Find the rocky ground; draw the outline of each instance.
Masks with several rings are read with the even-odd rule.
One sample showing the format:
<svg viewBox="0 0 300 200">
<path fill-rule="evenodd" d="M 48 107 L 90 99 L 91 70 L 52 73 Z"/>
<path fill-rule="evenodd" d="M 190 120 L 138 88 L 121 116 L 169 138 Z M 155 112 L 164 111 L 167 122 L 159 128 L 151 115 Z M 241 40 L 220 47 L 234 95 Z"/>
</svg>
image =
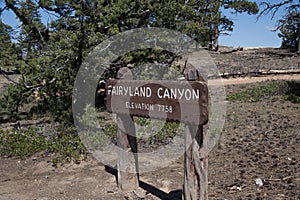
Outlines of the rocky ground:
<svg viewBox="0 0 300 200">
<path fill-rule="evenodd" d="M 229 101 L 228 104 L 226 121 L 219 146 L 214 148 L 209 157 L 209 199 L 261 199 L 284 200 L 288 199 L 295 200 L 300 199 L 300 105 L 279 99 L 270 99 L 266 98 L 259 102 L 235 101 Z M 115 178 L 115 171 L 104 166 L 91 158 L 78 164 L 71 163 L 56 167 L 52 166 L 49 155 L 38 154 L 24 160 L 19 160 L 12 158 L 0 158 L 0 199 L 6 200 L 25 199 L 37 199 L 42 200 L 51 199 L 100 199 L 107 200 L 150 199 L 180 199 L 183 180 L 183 161 L 182 157 L 169 166 L 156 171 L 141 174 L 140 188 L 130 192 L 123 192 L 118 189 Z M 297 57 L 283 58 L 279 55 L 268 57 L 269 53 L 259 54 L 253 50 L 249 52 L 239 52 L 228 54 L 221 54 L 216 58 L 216 62 L 223 66 L 224 71 L 232 65 L 230 60 L 235 58 L 234 54 L 240 54 L 244 59 L 242 66 L 250 66 L 255 67 L 256 63 L 266 68 L 287 69 L 294 65 L 287 65 L 289 59 L 297 59 Z M 234 84 L 227 84 L 226 88 L 228 95 L 262 83 L 251 83 L 243 84 L 242 79 Z M 284 64 L 279 64 L 282 59 L 287 60 Z M 297 64 L 298 60 L 292 61 Z M 227 55 L 226 59 L 221 57 Z"/>
<path fill-rule="evenodd" d="M 210 199 L 300 199 L 300 168 L 299 152 L 300 132 L 299 113 L 300 105 L 282 101 L 271 102 L 265 101 L 257 103 L 230 103 L 227 116 L 227 121 L 224 129 L 221 148 L 215 149 L 210 155 L 210 164 L 209 168 L 210 178 Z M 263 184 L 260 188 L 255 182 L 260 179 Z"/>
<path fill-rule="evenodd" d="M 227 113 L 227 120 L 222 134 L 221 145 L 210 153 L 209 160 L 209 199 L 300 199 L 300 193 L 300 122 L 300 105 L 280 100 L 273 102 L 267 99 L 257 103 L 239 102 L 229 102 Z M 141 188 L 134 192 L 124 193 L 118 190 L 113 172 L 109 170 L 105 170 L 104 166 L 91 159 L 80 164 L 69 164 L 53 168 L 47 157 L 37 155 L 25 160 L 18 160 L 11 158 L 1 158 L 0 173 L 0 199 L 163 199 L 169 197 L 169 199 L 178 199 L 183 182 L 183 162 L 182 158 L 168 167 L 152 172 L 141 174 L 142 183 Z M 244 85 L 227 86 L 227 92 L 233 92 L 239 87 L 247 87 Z M 262 187 L 257 184 L 258 180 L 262 182 Z"/>
<path fill-rule="evenodd" d="M 225 53 L 234 50 L 230 48 L 220 48 L 220 52 L 214 52 L 210 53 L 210 54 L 218 68 L 221 73 L 234 73 L 241 72 L 245 73 L 254 72 L 261 70 L 293 70 L 300 69 L 300 58 L 298 54 L 291 53 L 285 50 L 280 49 L 268 48 L 257 48 L 259 49 L 245 48 L 241 49 L 241 50 L 230 53 Z"/>
</svg>

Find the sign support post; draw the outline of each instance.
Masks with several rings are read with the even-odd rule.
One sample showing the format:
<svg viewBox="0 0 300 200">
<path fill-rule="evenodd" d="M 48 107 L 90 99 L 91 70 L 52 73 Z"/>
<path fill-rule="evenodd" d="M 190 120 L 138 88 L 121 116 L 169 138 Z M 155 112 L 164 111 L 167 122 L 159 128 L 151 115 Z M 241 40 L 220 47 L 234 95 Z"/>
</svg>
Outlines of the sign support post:
<svg viewBox="0 0 300 200">
<path fill-rule="evenodd" d="M 203 125 L 202 124 L 198 125 L 193 125 L 185 124 L 185 144 L 184 167 L 184 175 L 183 198 L 185 200 L 208 200 L 208 165 L 207 149 L 206 151 L 207 145 L 207 124 Z M 186 76 L 188 81 L 203 81 L 198 72 L 193 72 L 191 69 Z"/>
<path fill-rule="evenodd" d="M 201 151 L 204 147 L 204 140 L 206 133 L 206 128 L 201 125 L 199 127 L 190 125 L 186 125 L 185 132 L 185 140 L 186 146 L 184 160 L 184 179 L 183 200 L 208 200 L 208 189 L 207 166 L 208 160 L 207 156 L 202 155 Z"/>
<path fill-rule="evenodd" d="M 138 166 L 137 142 L 135 135 L 136 135 L 134 122 L 132 116 L 125 114 L 117 114 L 117 123 L 118 129 L 117 134 L 117 145 L 119 149 L 117 165 L 118 172 L 117 176 L 117 180 L 118 186 L 121 190 L 128 191 L 136 189 L 139 185 Z M 117 78 L 120 79 L 131 78 L 132 76 L 130 70 L 127 68 L 123 68 L 117 73 Z"/>
<path fill-rule="evenodd" d="M 131 71 L 127 68 L 121 68 L 117 75 L 118 80 L 108 80 L 106 84 L 107 96 L 107 101 L 106 108 L 108 112 L 116 113 L 117 117 L 118 133 L 117 144 L 119 148 L 119 158 L 117 162 L 118 174 L 117 180 L 119 188 L 123 190 L 135 190 L 139 185 L 138 154 L 135 127 L 133 116 L 162 119 L 163 113 L 168 115 L 164 120 L 180 122 L 185 124 L 185 144 L 184 167 L 184 183 L 182 197 L 185 200 L 208 200 L 208 168 L 207 133 L 208 111 L 208 92 L 207 83 L 203 78 L 198 71 L 190 69 L 185 75 L 187 82 L 175 81 L 154 81 L 132 80 L 132 76 Z"/>
<path fill-rule="evenodd" d="M 118 155 L 118 159 L 117 166 L 118 170 L 117 179 L 118 185 L 121 190 L 127 191 L 135 189 L 139 186 L 138 169 L 137 147 L 137 143 L 135 135 L 135 128 L 132 117 L 122 114 L 117 114 L 118 135 L 117 136 L 117 144 L 120 149 Z"/>
</svg>

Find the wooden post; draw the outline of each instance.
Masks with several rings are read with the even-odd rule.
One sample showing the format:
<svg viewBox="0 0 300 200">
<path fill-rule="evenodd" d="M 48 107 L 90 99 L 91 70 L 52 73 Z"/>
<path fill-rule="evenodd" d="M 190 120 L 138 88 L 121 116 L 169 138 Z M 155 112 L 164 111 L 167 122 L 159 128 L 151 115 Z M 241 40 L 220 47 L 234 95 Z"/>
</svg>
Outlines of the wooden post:
<svg viewBox="0 0 300 200">
<path fill-rule="evenodd" d="M 197 106 L 200 108 L 199 113 L 193 113 L 192 117 L 185 115 L 183 120 L 181 114 L 175 111 L 180 110 L 180 105 L 178 103 L 168 99 L 168 103 L 173 106 L 175 106 L 174 112 L 168 114 L 168 120 L 174 120 L 186 123 L 185 144 L 184 188 L 182 197 L 186 200 L 208 200 L 208 189 L 207 168 L 208 164 L 207 151 L 207 137 L 208 103 L 208 93 L 207 84 L 203 84 L 207 81 L 200 75 L 200 71 L 194 69 L 185 70 L 185 75 L 189 85 L 193 85 L 194 89 L 202 91 L 201 94 L 196 101 L 190 101 L 189 106 L 193 108 Z M 112 105 L 113 90 L 116 96 L 116 89 L 118 81 L 114 80 L 111 80 L 106 82 L 107 96 L 107 111 L 117 113 L 118 136 L 117 143 L 119 150 L 119 158 L 117 163 L 118 173 L 118 186 L 123 190 L 134 190 L 139 186 L 138 155 L 135 127 L 132 116 L 140 116 L 149 117 L 149 111 L 138 109 L 138 111 L 131 109 L 128 114 L 124 114 L 124 108 L 127 112 L 128 108 L 127 103 L 128 99 L 121 98 L 114 99 L 116 100 Z M 134 87 L 134 84 L 141 83 L 141 81 L 125 81 L 132 79 L 132 74 L 128 68 L 121 68 L 118 72 L 117 77 L 120 83 L 122 87 Z M 164 104 L 167 102 L 163 99 L 150 95 L 151 98 L 139 97 L 132 96 L 129 101 L 136 102 L 151 101 L 151 100 L 157 104 Z M 143 84 L 148 84 L 150 90 L 153 89 L 158 91 L 158 87 L 163 87 L 161 81 L 157 81 L 156 83 L 148 82 L 143 82 Z M 173 84 L 178 87 L 184 87 L 182 83 L 178 84 L 176 80 Z M 159 119 L 160 119 L 160 116 L 155 116 Z M 191 124 L 196 123 L 195 126 Z"/>
<path fill-rule="evenodd" d="M 118 185 L 121 190 L 128 191 L 136 189 L 139 185 L 138 170 L 137 144 L 135 133 L 135 128 L 134 123 L 132 117 L 125 115 L 118 114 L 117 117 L 118 131 L 118 135 L 117 144 L 120 149 L 118 155 L 119 156 L 117 165 L 118 171 Z"/>
<path fill-rule="evenodd" d="M 184 170 L 184 183 L 183 200 L 208 200 L 208 190 L 207 165 L 208 159 L 205 153 L 201 153 L 201 151 L 204 147 L 204 138 L 206 135 L 206 129 L 203 128 L 203 126 L 194 126 L 186 125 L 185 139 L 186 143 L 185 161 L 184 162 L 185 165 Z"/>
<path fill-rule="evenodd" d="M 186 200 L 208 200 L 208 172 L 207 174 L 208 169 L 207 146 L 207 125 L 202 126 L 202 125 L 197 126 L 195 125 L 186 125 L 185 130 L 185 147 L 184 170 L 184 176 L 183 199 Z M 195 72 L 189 69 L 187 76 L 188 81 L 204 79 L 198 76 L 198 72 Z"/>
<path fill-rule="evenodd" d="M 133 119 L 129 114 L 117 114 L 118 135 L 117 136 L 117 144 L 120 149 L 118 155 L 119 156 L 117 164 L 118 173 L 117 178 L 118 186 L 121 190 L 128 191 L 138 188 L 139 184 L 138 167 L 137 144 L 136 138 L 135 127 Z M 132 75 L 129 68 L 122 68 L 118 71 L 117 78 L 120 79 L 131 79 Z"/>
</svg>

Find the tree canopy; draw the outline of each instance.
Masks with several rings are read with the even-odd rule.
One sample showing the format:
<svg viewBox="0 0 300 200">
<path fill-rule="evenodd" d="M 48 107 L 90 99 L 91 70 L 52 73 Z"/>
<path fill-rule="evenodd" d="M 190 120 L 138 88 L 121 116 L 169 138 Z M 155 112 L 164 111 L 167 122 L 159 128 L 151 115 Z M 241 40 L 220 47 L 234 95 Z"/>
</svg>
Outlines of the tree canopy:
<svg viewBox="0 0 300 200">
<path fill-rule="evenodd" d="M 282 0 L 277 3 L 273 3 L 264 1 L 261 4 L 262 9 L 259 16 L 268 14 L 272 14 L 271 15 L 272 20 L 281 9 L 284 13 L 284 15 L 278 20 L 278 24 L 277 25 L 274 29 L 275 31 L 279 30 L 280 31 L 279 35 L 282 39 L 282 47 L 285 48 L 300 52 L 300 45 L 299 41 L 300 35 L 300 4 L 299 0 Z"/>
<path fill-rule="evenodd" d="M 14 117 L 24 108 L 24 104 L 31 102 L 31 112 L 53 113 L 56 120 L 65 119 L 71 119 L 71 99 L 74 80 L 77 72 L 82 63 L 85 56 L 97 45 L 109 37 L 124 31 L 144 27 L 161 27 L 179 31 L 188 35 L 204 46 L 211 44 L 218 45 L 218 38 L 220 34 L 225 34 L 233 30 L 234 23 L 220 11 L 224 9 L 230 9 L 236 13 L 256 14 L 258 10 L 257 3 L 246 0 L 210 1 L 187 0 L 183 1 L 163 0 L 84 0 L 80 1 L 68 0 L 55 1 L 51 0 L 4 0 L 3 6 L 0 10 L 0 14 L 5 11 L 13 12 L 20 23 L 20 30 L 15 27 L 10 27 L 0 21 L 1 62 L 0 67 L 3 76 L 13 69 L 21 74 L 21 78 L 12 85 L 0 101 L 0 108 L 1 116 L 9 116 L 15 113 Z"/>
</svg>

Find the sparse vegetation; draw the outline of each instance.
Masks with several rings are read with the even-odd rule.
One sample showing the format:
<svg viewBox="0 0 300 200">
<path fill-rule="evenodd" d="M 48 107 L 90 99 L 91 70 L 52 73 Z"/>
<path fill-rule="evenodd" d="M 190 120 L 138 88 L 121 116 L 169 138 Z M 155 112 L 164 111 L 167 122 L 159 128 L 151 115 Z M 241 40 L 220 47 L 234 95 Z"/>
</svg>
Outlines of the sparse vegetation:
<svg viewBox="0 0 300 200">
<path fill-rule="evenodd" d="M 0 155 L 3 156 L 11 157 L 15 157 L 23 159 L 38 152 L 45 151 L 47 151 L 48 142 L 45 137 L 37 135 L 34 129 L 30 129 L 24 130 L 23 129 L 18 131 L 17 130 L 5 131 L 0 130 Z"/>
<path fill-rule="evenodd" d="M 299 54 L 289 52 L 291 50 L 300 52 L 300 24 L 299 1 L 287 0 L 274 3 L 263 1 L 261 14 L 274 14 L 282 8 L 286 11 L 276 27 L 282 40 L 282 47 L 289 51 L 266 49 L 236 52 L 219 51 L 218 36 L 232 32 L 234 24 L 228 13 L 245 13 L 251 15 L 260 12 L 257 3 L 249 0 L 207 1 L 153 1 L 149 0 L 139 1 L 75 1 L 31 0 L 21 1 L 4 0 L 0 6 L 0 44 L 0 76 L 5 77 L 9 83 L 3 87 L 0 79 L 0 125 L 40 118 L 50 118 L 42 124 L 44 131 L 39 131 L 36 124 L 30 127 L 26 125 L 5 130 L 0 130 L 0 157 L 4 157 L 0 166 L 1 199 L 41 199 L 45 198 L 60 199 L 72 199 L 80 197 L 88 199 L 134 199 L 124 193 L 116 190 L 111 183 L 112 177 L 103 176 L 103 168 L 80 165 L 80 171 L 70 170 L 66 167 L 60 174 L 49 165 L 50 171 L 31 169 L 45 167 L 33 159 L 25 159 L 32 156 L 36 158 L 47 156 L 54 166 L 67 162 L 79 163 L 88 156 L 90 148 L 100 149 L 109 142 L 116 143 L 118 128 L 115 121 L 104 111 L 93 110 L 89 106 L 80 122 L 84 126 L 82 134 L 77 134 L 72 113 L 72 103 L 77 102 L 72 99 L 74 81 L 77 73 L 89 52 L 100 43 L 116 34 L 136 28 L 147 27 L 160 27 L 178 31 L 193 38 L 203 46 L 219 52 L 210 52 L 222 74 L 231 73 L 250 75 L 259 75 L 260 70 L 300 69 Z M 255 86 L 249 84 L 226 97 L 230 104 L 228 110 L 229 124 L 222 135 L 224 147 L 217 150 L 210 158 L 210 196 L 216 199 L 261 199 L 266 197 L 276 199 L 296 199 L 300 196 L 299 174 L 300 164 L 299 155 L 299 129 L 300 82 L 290 81 L 269 81 Z M 120 67 L 128 67 L 132 70 L 142 70 L 141 76 L 133 79 L 174 79 L 182 72 L 180 67 L 171 72 L 170 67 L 176 65 L 179 56 L 161 49 L 141 49 L 134 52 L 130 52 L 107 64 L 107 73 L 102 78 L 98 72 L 92 74 L 103 80 L 114 77 Z M 154 129 L 151 120 L 137 117 L 134 121 L 141 127 L 137 139 L 138 143 L 146 144 L 143 148 L 165 145 L 171 142 L 175 136 L 182 133 L 183 127 L 181 123 L 163 122 L 160 129 Z M 155 172 L 155 179 L 142 179 L 154 185 L 147 187 L 155 190 L 159 185 L 163 185 L 168 199 L 173 195 L 173 189 L 178 184 L 182 184 L 178 177 L 183 175 L 173 163 L 167 171 Z M 130 192 L 140 199 L 148 199 L 149 195 L 158 194 L 160 199 L 165 192 L 157 190 L 156 192 L 148 192 L 143 196 L 138 191 Z M 18 22 L 17 26 L 12 27 L 4 22 L 5 14 L 9 13 L 15 16 Z M 48 126 L 55 123 L 54 133 L 47 136 Z M 103 92 L 95 98 L 101 98 L 98 105 L 105 106 Z M 263 187 L 256 187 L 255 178 L 261 178 Z M 216 131 L 210 126 L 210 138 L 217 137 Z M 17 161 L 8 158 L 17 158 L 25 161 Z M 154 39 L 156 45 L 162 41 Z M 99 128 L 103 134 L 99 134 Z"/>
<path fill-rule="evenodd" d="M 299 93 L 300 91 L 299 83 L 292 81 L 268 81 L 258 86 L 250 87 L 246 88 L 241 91 L 236 93 L 230 94 L 227 96 L 227 100 L 232 101 L 254 102 L 258 102 L 267 99 L 265 100 L 269 100 L 272 102 L 276 101 L 280 99 L 284 100 L 285 101 L 290 101 L 294 103 L 299 103 L 300 101 L 299 99 L 300 97 Z"/>
<path fill-rule="evenodd" d="M 82 138 L 77 135 L 75 127 L 70 127 L 68 128 L 62 127 L 58 129 L 55 137 L 46 137 L 37 133 L 36 129 L 33 128 L 17 130 L 0 130 L 0 156 L 13 157 L 24 159 L 39 152 L 53 154 L 52 161 L 54 165 L 61 162 L 69 162 L 71 161 L 78 162 L 87 156 L 87 151 L 82 142 Z M 272 102 L 280 100 L 286 101 L 290 101 L 293 103 L 300 103 L 300 99 L 299 82 L 291 81 L 268 81 L 257 86 L 248 87 L 241 87 L 240 91 L 228 95 L 226 99 L 230 101 L 255 102 L 259 102 L 265 100 Z M 161 130 L 151 131 L 151 120 L 143 118 L 135 117 L 135 123 L 141 127 L 141 134 L 138 138 L 138 143 L 142 143 L 148 146 L 157 145 L 168 144 L 178 133 L 182 132 L 182 127 L 180 123 L 168 122 L 164 123 Z M 108 120 L 108 116 L 100 117 L 102 112 L 95 112 L 105 133 L 105 139 L 109 140 L 116 143 L 117 133 L 117 126 L 113 120 Z M 100 148 L 103 137 L 100 137 L 98 133 L 92 138 L 89 132 L 89 141 L 84 142 L 92 142 L 91 146 L 94 148 Z M 237 123 L 238 117 L 235 117 L 235 123 Z M 91 110 L 87 116 L 91 117 Z M 91 122 L 88 118 L 87 122 Z"/>
<path fill-rule="evenodd" d="M 300 82 L 292 81 L 290 82 L 288 82 L 288 90 L 284 96 L 283 97 L 284 100 L 290 101 L 294 103 L 300 103 Z"/>
<path fill-rule="evenodd" d="M 283 99 L 283 100 L 290 101 L 294 103 L 300 103 L 300 97 L 294 94 L 288 94 L 284 96 Z"/>
<path fill-rule="evenodd" d="M 80 162 L 80 160 L 86 157 L 87 153 L 86 149 L 81 142 L 79 137 L 70 130 L 70 129 L 65 131 L 69 134 L 63 134 L 57 137 L 47 137 L 37 134 L 36 129 L 32 128 L 27 129 L 13 130 L 5 130 L 7 131 L 0 130 L 0 156 L 20 158 L 18 159 L 24 159 L 37 153 L 50 153 L 53 155 L 52 160 L 53 165 L 56 165 L 59 161 L 60 163 L 73 161 L 76 163 Z"/>
<path fill-rule="evenodd" d="M 152 120 L 153 123 L 153 119 L 148 119 L 144 118 L 137 117 L 134 119 L 136 124 L 140 126 L 139 130 L 139 135 L 137 135 L 138 141 L 140 143 L 142 143 L 148 146 L 155 145 L 163 144 L 168 144 L 176 135 L 181 133 L 182 131 L 182 127 L 180 123 L 172 122 L 160 122 L 159 125 L 155 125 L 155 127 L 161 127 L 161 129 L 159 130 L 153 130 L 153 125 L 151 125 L 151 120 Z M 155 122 L 160 121 L 154 119 Z"/>
<path fill-rule="evenodd" d="M 156 134 L 150 136 L 147 141 L 149 145 L 154 144 L 167 144 L 175 137 L 177 133 L 180 133 L 181 129 L 180 123 L 172 122 L 166 122 L 162 128 L 163 129 L 159 130 Z"/>
</svg>

